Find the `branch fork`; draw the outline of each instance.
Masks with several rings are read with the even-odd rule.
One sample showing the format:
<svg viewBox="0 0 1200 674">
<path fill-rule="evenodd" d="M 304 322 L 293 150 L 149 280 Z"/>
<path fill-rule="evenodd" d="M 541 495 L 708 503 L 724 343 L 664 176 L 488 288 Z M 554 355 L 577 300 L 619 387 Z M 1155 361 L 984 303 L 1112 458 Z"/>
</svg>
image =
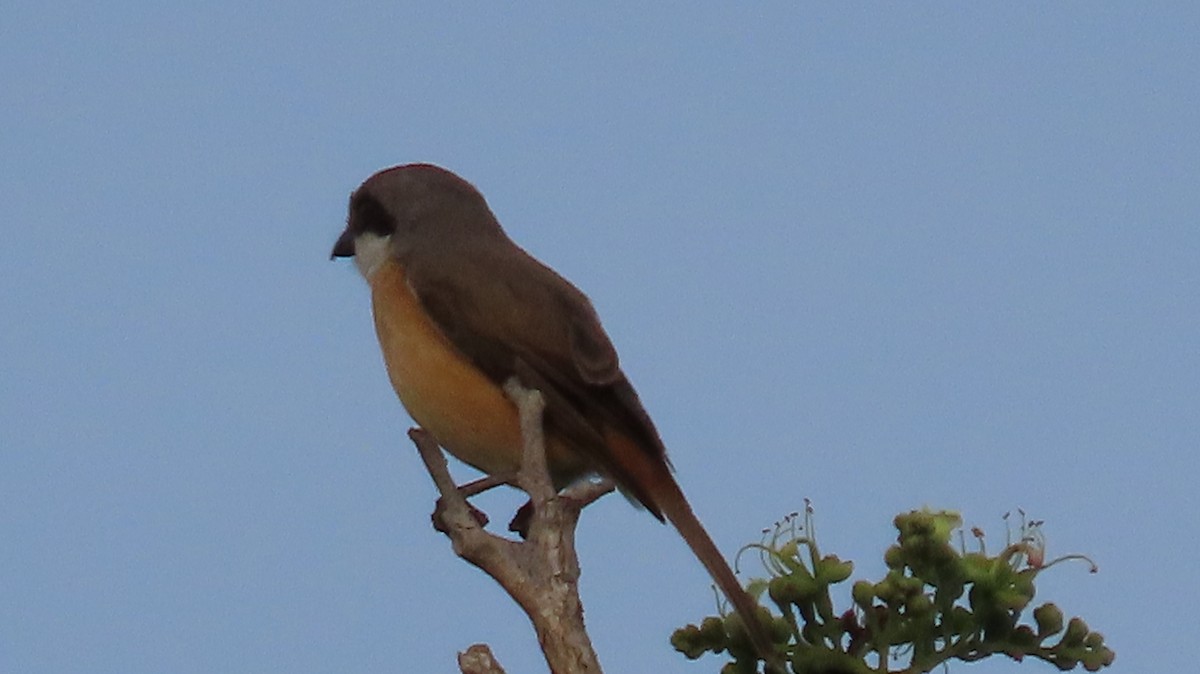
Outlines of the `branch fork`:
<svg viewBox="0 0 1200 674">
<path fill-rule="evenodd" d="M 583 481 L 560 493 L 555 490 L 547 466 L 543 424 L 544 398 L 540 392 L 523 388 L 514 377 L 505 384 L 504 391 L 518 408 L 523 442 L 522 466 L 511 482 L 531 496 L 532 511 L 526 540 L 518 541 L 493 534 L 485 530 L 486 518 L 469 504 L 449 473 L 446 458 L 433 435 L 416 427 L 409 432 L 441 496 L 433 516 L 436 528 L 449 536 L 455 554 L 493 577 L 530 617 L 552 674 L 598 674 L 601 670 L 584 625 L 582 605 L 578 593 L 579 566 L 574 544 L 574 531 L 582 508 L 615 489 L 611 480 Z M 496 668 L 472 671 L 503 672 L 492 660 Z"/>
</svg>

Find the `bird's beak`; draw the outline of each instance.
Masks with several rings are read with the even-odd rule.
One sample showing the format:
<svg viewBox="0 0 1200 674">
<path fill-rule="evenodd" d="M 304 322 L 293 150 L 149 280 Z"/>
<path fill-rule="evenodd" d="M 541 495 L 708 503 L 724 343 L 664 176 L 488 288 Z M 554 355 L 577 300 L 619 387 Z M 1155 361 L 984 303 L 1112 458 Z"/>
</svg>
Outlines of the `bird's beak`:
<svg viewBox="0 0 1200 674">
<path fill-rule="evenodd" d="M 353 257 L 355 254 L 355 237 L 348 227 L 340 236 L 332 249 L 330 259 L 348 257 Z"/>
</svg>

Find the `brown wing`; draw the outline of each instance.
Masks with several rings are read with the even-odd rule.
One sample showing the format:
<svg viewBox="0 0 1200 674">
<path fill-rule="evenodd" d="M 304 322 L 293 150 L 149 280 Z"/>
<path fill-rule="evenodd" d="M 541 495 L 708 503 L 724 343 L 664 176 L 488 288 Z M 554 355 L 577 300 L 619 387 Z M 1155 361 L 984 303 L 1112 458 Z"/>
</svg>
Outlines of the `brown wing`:
<svg viewBox="0 0 1200 674">
<path fill-rule="evenodd" d="M 549 430 L 562 434 L 572 445 L 588 455 L 598 470 L 612 476 L 627 492 L 662 519 L 659 509 L 647 492 L 613 456 L 605 438 L 606 430 L 622 433 L 658 464 L 667 467 L 665 450 L 657 432 L 633 388 L 620 369 L 617 355 L 589 300 L 570 283 L 514 245 L 510 248 L 493 246 L 478 250 L 457 250 L 451 255 L 437 255 L 438 265 L 424 264 L 415 256 L 405 264 L 410 285 L 435 324 L 465 357 L 500 386 L 515 374 L 525 386 L 539 389 L 546 398 L 545 422 Z"/>
</svg>

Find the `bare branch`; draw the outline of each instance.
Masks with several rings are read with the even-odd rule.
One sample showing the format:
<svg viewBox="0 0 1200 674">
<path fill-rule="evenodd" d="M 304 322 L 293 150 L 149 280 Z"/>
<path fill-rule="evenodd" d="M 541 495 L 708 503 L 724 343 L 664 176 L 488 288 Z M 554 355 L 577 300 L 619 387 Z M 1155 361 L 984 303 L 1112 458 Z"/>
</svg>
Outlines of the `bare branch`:
<svg viewBox="0 0 1200 674">
<path fill-rule="evenodd" d="M 451 540 L 455 553 L 496 580 L 530 617 L 552 674 L 599 674 L 601 670 L 585 628 L 578 590 L 579 567 L 574 545 L 574 532 L 581 509 L 614 488 L 610 481 L 581 482 L 562 495 L 556 493 L 547 468 L 542 417 L 544 403 L 540 392 L 527 390 L 511 379 L 504 389 L 519 409 L 523 441 L 523 464 L 514 482 L 531 496 L 533 507 L 526 541 L 515 541 L 487 532 L 449 474 L 445 458 L 433 437 L 419 428 L 408 433 L 416 445 L 441 495 L 434 516 L 435 523 Z M 473 672 L 503 671 L 482 669 Z M 460 669 L 465 670 L 460 656 Z"/>
<path fill-rule="evenodd" d="M 464 652 L 458 655 L 458 664 L 462 674 L 505 674 L 505 670 L 498 663 L 487 645 L 483 644 L 474 644 Z"/>
</svg>

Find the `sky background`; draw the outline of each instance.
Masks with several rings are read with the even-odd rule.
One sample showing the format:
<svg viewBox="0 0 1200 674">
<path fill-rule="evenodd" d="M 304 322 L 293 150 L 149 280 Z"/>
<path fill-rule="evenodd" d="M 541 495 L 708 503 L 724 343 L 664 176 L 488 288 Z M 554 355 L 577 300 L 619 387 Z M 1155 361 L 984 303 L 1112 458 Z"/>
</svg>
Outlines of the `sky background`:
<svg viewBox="0 0 1200 674">
<path fill-rule="evenodd" d="M 895 513 L 923 506 L 958 509 L 1000 546 L 1004 513 L 1019 508 L 1045 522 L 1050 554 L 1089 553 L 1101 567 L 1061 566 L 1042 576 L 1039 596 L 1088 619 L 1118 653 L 1117 672 L 1190 670 L 1200 536 L 1200 6 L 1193 3 L 762 4 L 750 9 L 665 3 L 509 9 L 476 2 L 424 8 L 413 3 L 40 3 L 6 2 L 0 22 L 0 317 L 0 672 L 453 672 L 455 651 L 486 641 L 512 673 L 546 671 L 525 618 L 491 580 L 459 560 L 428 523 L 435 492 L 404 432 L 410 424 L 385 378 L 370 319 L 367 288 L 349 262 L 327 260 L 351 191 L 376 169 L 419 160 L 447 166 L 479 187 L 513 238 L 589 293 L 670 449 L 680 481 L 719 545 L 730 553 L 812 498 L 823 548 L 858 563 L 854 578 L 879 576 Z M 587 510 L 578 533 L 586 618 L 608 672 L 716 672 L 720 661 L 686 662 L 665 644 L 671 630 L 714 611 L 707 576 L 676 535 L 615 496 Z M 974 672 L 1053 671 L 1047 664 L 997 661 L 953 669 Z M 482 502 L 501 523 L 521 499 L 509 493 Z"/>
</svg>

